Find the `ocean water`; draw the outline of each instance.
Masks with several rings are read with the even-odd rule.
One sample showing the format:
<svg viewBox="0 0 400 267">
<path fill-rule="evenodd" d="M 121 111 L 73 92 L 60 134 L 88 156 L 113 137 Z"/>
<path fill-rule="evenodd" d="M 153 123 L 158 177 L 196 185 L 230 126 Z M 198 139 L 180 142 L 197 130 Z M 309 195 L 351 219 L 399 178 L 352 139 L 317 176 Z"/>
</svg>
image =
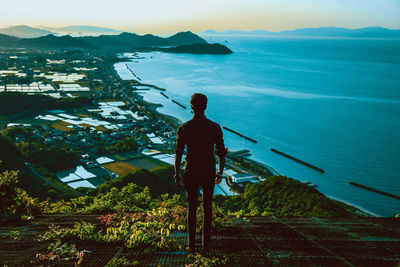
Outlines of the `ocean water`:
<svg viewBox="0 0 400 267">
<path fill-rule="evenodd" d="M 218 37 L 202 36 L 210 42 L 222 42 L 234 51 L 232 55 L 206 55 L 172 54 L 158 52 L 140 53 L 141 59 L 130 59 L 129 66 L 142 81 L 167 89 L 166 95 L 187 106 L 186 110 L 162 96 L 156 89 L 143 94 L 146 100 L 163 104 L 159 111 L 185 121 L 191 118 L 189 99 L 194 92 L 206 93 L 209 102 L 206 114 L 212 120 L 257 140 L 255 144 L 224 130 L 225 145 L 231 149 L 250 149 L 253 159 L 266 163 L 283 175 L 303 181 L 309 181 L 319 186 L 318 190 L 330 197 L 345 201 L 378 215 L 393 216 L 400 213 L 400 200 L 392 198 L 349 185 L 351 181 L 400 196 L 400 40 L 378 39 L 278 38 L 232 37 Z M 323 174 L 270 151 L 271 147 L 303 160 L 325 170 Z M 129 79 L 133 76 L 126 68 L 124 63 L 119 63 L 114 66 L 122 78 Z"/>
</svg>

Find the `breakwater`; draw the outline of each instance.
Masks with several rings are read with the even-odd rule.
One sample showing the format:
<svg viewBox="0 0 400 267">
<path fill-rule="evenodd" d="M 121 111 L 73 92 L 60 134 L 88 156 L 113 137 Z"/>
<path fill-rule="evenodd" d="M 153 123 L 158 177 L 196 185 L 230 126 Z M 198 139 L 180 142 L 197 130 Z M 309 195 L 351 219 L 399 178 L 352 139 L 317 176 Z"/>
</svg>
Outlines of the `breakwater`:
<svg viewBox="0 0 400 267">
<path fill-rule="evenodd" d="M 161 95 L 168 99 L 169 98 L 165 93 L 161 92 L 160 93 Z"/>
<path fill-rule="evenodd" d="M 399 196 L 389 193 L 372 188 L 361 184 L 359 184 L 355 182 L 349 182 L 351 185 L 359 187 L 364 189 L 367 190 L 377 193 L 381 194 L 382 195 L 388 196 L 396 199 L 400 199 L 400 196 Z"/>
<path fill-rule="evenodd" d="M 254 143 L 257 143 L 257 141 L 242 134 L 236 131 L 231 129 L 224 126 L 222 126 L 222 128 L 235 134 L 248 140 Z"/>
<path fill-rule="evenodd" d="M 240 156 L 246 156 L 251 155 L 250 152 L 250 150 L 246 149 L 242 149 L 242 150 L 230 152 L 229 151 L 227 156 L 233 157 Z"/>
<path fill-rule="evenodd" d="M 147 91 L 151 89 L 147 88 L 141 88 L 133 87 L 132 90 L 139 91 Z"/>
<path fill-rule="evenodd" d="M 142 83 L 139 85 L 144 86 L 146 86 L 151 87 L 158 90 L 162 91 L 166 91 L 166 89 L 162 88 L 159 87 L 151 84 L 146 84 Z"/>
<path fill-rule="evenodd" d="M 182 104 L 173 99 L 171 101 L 183 108 L 186 109 L 186 108 L 187 107 Z"/>
<path fill-rule="evenodd" d="M 133 71 L 129 66 L 128 64 L 125 64 L 127 69 L 129 70 L 134 77 L 140 81 L 142 80 L 133 72 Z"/>
<path fill-rule="evenodd" d="M 287 154 L 283 152 L 277 150 L 273 148 L 270 148 L 270 150 L 276 153 L 293 160 L 297 162 L 315 170 L 322 173 L 326 172 L 324 170 L 317 167 L 301 160 Z"/>
</svg>

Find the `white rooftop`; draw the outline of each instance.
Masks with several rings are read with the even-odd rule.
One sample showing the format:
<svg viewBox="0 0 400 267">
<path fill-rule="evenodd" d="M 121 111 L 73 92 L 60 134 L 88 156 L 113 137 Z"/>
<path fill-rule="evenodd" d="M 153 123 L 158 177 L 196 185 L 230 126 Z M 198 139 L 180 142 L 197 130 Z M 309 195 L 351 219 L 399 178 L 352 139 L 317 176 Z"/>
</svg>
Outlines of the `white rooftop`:
<svg viewBox="0 0 400 267">
<path fill-rule="evenodd" d="M 97 163 L 102 164 L 113 162 L 114 162 L 114 160 L 110 158 L 106 157 L 100 157 L 96 159 Z"/>
<path fill-rule="evenodd" d="M 75 189 L 79 187 L 84 187 L 95 188 L 95 186 L 89 182 L 85 180 L 81 180 L 83 181 L 71 182 L 73 183 L 68 183 L 69 186 Z"/>
</svg>

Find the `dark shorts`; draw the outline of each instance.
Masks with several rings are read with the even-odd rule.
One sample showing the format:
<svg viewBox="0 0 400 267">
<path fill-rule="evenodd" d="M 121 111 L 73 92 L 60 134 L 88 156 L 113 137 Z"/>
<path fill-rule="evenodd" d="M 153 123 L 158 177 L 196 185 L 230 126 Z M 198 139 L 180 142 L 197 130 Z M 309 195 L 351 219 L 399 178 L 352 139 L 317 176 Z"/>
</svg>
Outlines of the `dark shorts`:
<svg viewBox="0 0 400 267">
<path fill-rule="evenodd" d="M 213 174 L 194 175 L 189 174 L 185 172 L 184 177 L 184 184 L 202 186 L 202 185 L 213 184 L 215 181 L 215 173 Z"/>
</svg>

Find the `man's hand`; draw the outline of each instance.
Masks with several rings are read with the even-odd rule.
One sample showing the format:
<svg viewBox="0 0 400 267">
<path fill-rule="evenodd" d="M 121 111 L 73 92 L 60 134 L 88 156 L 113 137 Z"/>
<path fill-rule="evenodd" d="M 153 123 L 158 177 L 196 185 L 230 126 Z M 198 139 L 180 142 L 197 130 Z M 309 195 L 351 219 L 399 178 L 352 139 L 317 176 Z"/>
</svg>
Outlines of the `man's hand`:
<svg viewBox="0 0 400 267">
<path fill-rule="evenodd" d="M 182 179 L 179 173 L 178 175 L 174 174 L 176 175 L 173 177 L 175 177 L 175 181 L 176 185 L 181 186 L 183 186 L 184 185 L 182 181 Z"/>
<path fill-rule="evenodd" d="M 222 174 L 218 173 L 216 173 L 215 180 L 215 184 L 220 184 L 222 180 Z"/>
</svg>

